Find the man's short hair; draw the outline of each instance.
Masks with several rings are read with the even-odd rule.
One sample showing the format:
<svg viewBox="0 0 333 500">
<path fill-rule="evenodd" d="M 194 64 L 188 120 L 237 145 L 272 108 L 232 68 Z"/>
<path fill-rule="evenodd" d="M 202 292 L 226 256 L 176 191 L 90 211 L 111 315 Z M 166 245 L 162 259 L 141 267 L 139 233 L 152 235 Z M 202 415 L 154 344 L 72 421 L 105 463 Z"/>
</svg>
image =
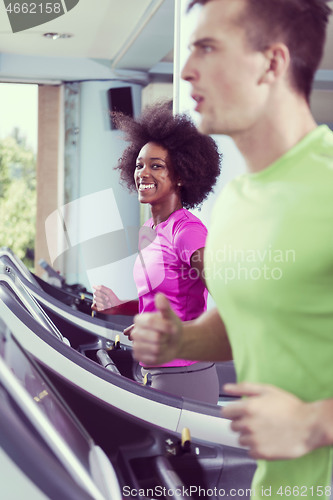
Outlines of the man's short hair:
<svg viewBox="0 0 333 500">
<path fill-rule="evenodd" d="M 290 80 L 292 87 L 309 101 L 314 76 L 322 58 L 326 37 L 326 29 L 331 11 L 326 0 L 243 0 L 246 6 L 238 21 L 245 29 L 247 38 L 253 49 L 263 51 L 275 42 L 284 42 L 289 49 L 291 60 Z M 196 4 L 204 5 L 212 0 L 191 0 L 189 4 L 189 10 Z"/>
</svg>

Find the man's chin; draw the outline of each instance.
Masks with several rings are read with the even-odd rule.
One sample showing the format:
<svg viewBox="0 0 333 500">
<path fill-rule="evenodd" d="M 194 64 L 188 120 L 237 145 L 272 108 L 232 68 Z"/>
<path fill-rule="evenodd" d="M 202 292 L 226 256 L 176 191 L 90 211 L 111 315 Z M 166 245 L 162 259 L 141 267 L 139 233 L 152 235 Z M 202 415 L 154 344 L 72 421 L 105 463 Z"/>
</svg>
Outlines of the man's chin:
<svg viewBox="0 0 333 500">
<path fill-rule="evenodd" d="M 199 132 L 203 134 L 207 134 L 207 124 L 203 116 L 201 115 L 200 114 L 200 119 L 197 123 L 197 128 Z"/>
<path fill-rule="evenodd" d="M 215 128 L 212 123 L 207 120 L 206 121 L 204 117 L 201 117 L 201 119 L 197 126 L 198 129 L 200 133 L 207 135 L 216 134 Z"/>
</svg>

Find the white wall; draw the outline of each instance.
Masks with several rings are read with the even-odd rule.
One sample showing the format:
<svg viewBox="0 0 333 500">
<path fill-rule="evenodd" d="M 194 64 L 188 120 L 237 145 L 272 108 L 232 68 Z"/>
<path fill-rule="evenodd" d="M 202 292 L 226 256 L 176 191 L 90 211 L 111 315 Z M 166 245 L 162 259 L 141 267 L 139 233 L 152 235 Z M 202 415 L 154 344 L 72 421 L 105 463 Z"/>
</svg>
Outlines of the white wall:
<svg viewBox="0 0 333 500">
<path fill-rule="evenodd" d="M 78 132 L 79 150 L 79 172 L 73 178 L 77 177 L 78 187 L 75 191 L 78 195 L 76 199 L 70 201 L 62 211 L 70 245 L 79 245 L 79 252 L 77 258 L 81 260 L 77 277 L 66 276 L 69 282 L 77 281 L 84 284 L 89 290 L 93 285 L 103 284 L 112 288 L 121 299 L 136 298 L 136 292 L 132 271 L 135 257 L 131 237 L 134 227 L 139 228 L 139 205 L 136 194 L 129 194 L 126 188 L 119 183 L 119 172 L 113 170 L 126 145 L 119 130 L 111 130 L 109 116 L 107 92 L 111 87 L 132 86 L 132 91 L 134 114 L 139 114 L 141 107 L 141 86 L 115 81 L 88 81 L 80 84 L 80 124 Z"/>
<path fill-rule="evenodd" d="M 199 117 L 198 113 L 194 112 L 194 102 L 190 96 L 190 85 L 180 79 L 181 68 L 183 67 L 188 56 L 188 47 L 190 36 L 195 27 L 200 8 L 194 8 L 190 13 L 186 13 L 187 0 L 176 0 L 176 11 L 179 18 L 176 24 L 175 43 L 178 53 L 175 59 L 175 63 L 174 99 L 175 107 L 174 111 L 185 112 L 189 114 L 195 123 L 198 123 Z M 212 210 L 218 195 L 226 184 L 238 175 L 244 173 L 246 168 L 244 160 L 234 143 L 228 136 L 216 135 L 213 137 L 217 143 L 220 151 L 223 155 L 222 167 L 222 171 L 214 191 L 204 203 L 201 210 L 192 210 L 206 225 L 209 229 L 209 224 Z M 212 299 L 209 295 L 208 308 L 214 304 Z"/>
<path fill-rule="evenodd" d="M 179 75 L 184 64 L 188 56 L 188 47 L 190 36 L 196 24 L 196 20 L 200 10 L 195 8 L 190 13 L 186 13 L 187 0 L 176 0 L 178 3 L 178 9 L 180 20 L 178 24 L 179 28 L 175 45 L 179 47 L 178 71 L 178 77 L 175 81 L 174 89 L 175 95 L 174 101 L 178 104 L 178 108 L 174 111 L 187 112 L 196 124 L 200 118 L 198 113 L 194 112 L 194 102 L 190 96 L 190 84 L 180 79 Z M 213 207 L 218 194 L 227 182 L 245 171 L 245 162 L 234 143 L 228 136 L 216 135 L 213 137 L 218 144 L 220 152 L 223 154 L 222 171 L 216 187 L 213 194 L 211 194 L 203 206 L 201 212 L 195 212 L 205 223 L 209 225 L 209 221 L 212 207 Z"/>
</svg>

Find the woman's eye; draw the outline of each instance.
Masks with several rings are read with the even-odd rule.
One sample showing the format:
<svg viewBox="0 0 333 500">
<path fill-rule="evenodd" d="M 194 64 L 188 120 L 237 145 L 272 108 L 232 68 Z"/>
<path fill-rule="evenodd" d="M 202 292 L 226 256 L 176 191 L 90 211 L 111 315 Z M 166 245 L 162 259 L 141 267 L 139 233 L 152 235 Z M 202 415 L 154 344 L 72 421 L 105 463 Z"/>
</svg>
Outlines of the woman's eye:
<svg viewBox="0 0 333 500">
<path fill-rule="evenodd" d="M 141 169 L 142 167 L 142 165 L 140 164 L 136 164 L 136 169 Z"/>
</svg>

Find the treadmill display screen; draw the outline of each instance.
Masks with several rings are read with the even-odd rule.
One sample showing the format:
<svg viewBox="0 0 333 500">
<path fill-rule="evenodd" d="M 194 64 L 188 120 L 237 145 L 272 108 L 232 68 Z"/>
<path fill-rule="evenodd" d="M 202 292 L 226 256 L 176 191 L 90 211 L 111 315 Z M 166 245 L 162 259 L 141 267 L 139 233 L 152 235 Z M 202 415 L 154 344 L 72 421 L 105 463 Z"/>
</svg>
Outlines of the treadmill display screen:
<svg viewBox="0 0 333 500">
<path fill-rule="evenodd" d="M 89 454 L 93 441 L 67 406 L 57 392 L 46 379 L 34 362 L 24 350 L 20 346 L 12 335 L 4 321 L 0 317 L 0 355 L 16 379 L 28 394 L 32 402 L 37 406 L 40 411 L 55 430 L 55 435 L 43 436 L 52 450 L 59 445 L 56 438 L 58 433 L 69 449 L 77 458 L 86 470 L 90 471 L 89 460 Z M 38 410 L 35 417 L 30 417 L 33 424 L 42 435 L 42 430 L 37 427 L 41 425 L 42 421 L 38 422 Z"/>
</svg>

